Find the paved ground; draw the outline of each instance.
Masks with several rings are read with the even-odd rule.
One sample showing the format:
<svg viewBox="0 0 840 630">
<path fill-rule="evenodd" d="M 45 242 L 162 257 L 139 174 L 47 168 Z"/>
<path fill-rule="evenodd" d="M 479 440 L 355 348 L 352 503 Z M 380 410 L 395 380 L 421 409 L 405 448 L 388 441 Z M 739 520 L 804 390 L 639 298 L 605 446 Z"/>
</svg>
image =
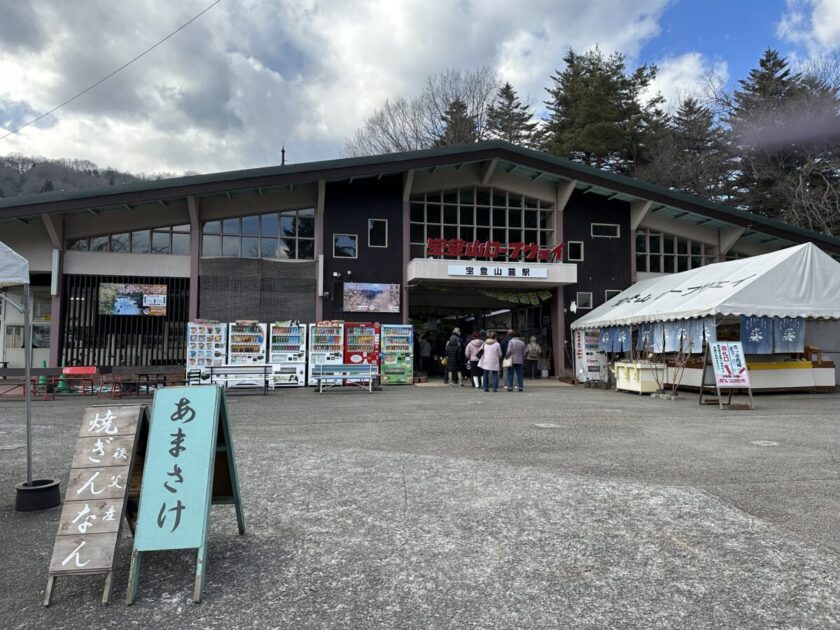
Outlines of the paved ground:
<svg viewBox="0 0 840 630">
<path fill-rule="evenodd" d="M 129 609 L 123 604 L 131 539 L 126 535 L 118 552 L 114 604 L 104 609 L 98 603 L 101 577 L 59 580 L 52 608 L 40 607 L 59 512 L 24 514 L 13 512 L 13 486 L 23 476 L 24 452 L 20 402 L 0 402 L 0 628 L 158 627 L 163 628 L 515 628 L 829 627 L 840 625 L 840 520 L 837 395 L 758 397 L 755 412 L 724 412 L 697 405 L 694 395 L 672 402 L 573 387 L 542 387 L 523 393 L 484 393 L 462 388 L 394 387 L 380 393 L 284 391 L 268 397 L 238 396 L 230 403 L 249 534 L 238 537 L 232 507 L 214 507 L 205 602 L 191 604 L 192 560 L 185 552 L 154 555 L 144 564 L 139 602 Z M 36 402 L 36 471 L 66 480 L 84 401 Z"/>
</svg>

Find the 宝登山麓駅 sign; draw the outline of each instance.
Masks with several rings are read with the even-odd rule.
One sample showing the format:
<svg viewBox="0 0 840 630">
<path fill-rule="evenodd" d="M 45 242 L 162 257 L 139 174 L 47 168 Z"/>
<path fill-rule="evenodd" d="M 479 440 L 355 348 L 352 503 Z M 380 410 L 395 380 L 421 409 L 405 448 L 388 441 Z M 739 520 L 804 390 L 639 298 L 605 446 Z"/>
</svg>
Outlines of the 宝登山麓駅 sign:
<svg viewBox="0 0 840 630">
<path fill-rule="evenodd" d="M 49 606 L 56 578 L 60 576 L 86 574 L 107 574 L 101 602 L 108 604 L 112 582 L 112 565 L 127 504 L 132 502 L 132 515 L 136 510 L 139 479 L 133 479 L 134 455 L 149 432 L 146 405 L 91 406 L 85 410 L 71 469 L 53 552 L 44 602 L 44 606 Z"/>
<path fill-rule="evenodd" d="M 741 342 L 713 342 L 711 346 L 711 358 L 717 386 L 733 388 L 749 388 L 750 384 L 748 371 Z"/>
<path fill-rule="evenodd" d="M 194 601 L 200 602 L 203 583 L 211 503 L 234 503 L 240 534 L 245 532 L 233 449 L 223 388 L 211 386 L 161 388 L 155 392 L 152 420 L 143 473 L 139 512 L 130 572 L 127 603 L 133 603 L 138 589 L 141 554 L 149 551 L 197 549 Z"/>
<path fill-rule="evenodd" d="M 507 279 L 534 279 L 532 278 L 544 279 L 548 277 L 548 270 L 544 267 L 532 266 L 534 267 L 522 266 L 494 265 L 468 264 L 462 264 L 454 265 L 447 265 L 447 275 L 459 277 L 473 277 L 489 279 L 494 278 L 498 280 Z"/>
<path fill-rule="evenodd" d="M 528 242 L 503 243 L 495 241 L 468 241 L 456 238 L 429 238 L 426 245 L 426 256 L 440 258 L 468 258 L 492 260 L 503 259 L 513 262 L 521 260 L 547 262 L 561 262 L 564 245 L 560 244 L 552 248 L 540 247 L 538 243 Z"/>
</svg>

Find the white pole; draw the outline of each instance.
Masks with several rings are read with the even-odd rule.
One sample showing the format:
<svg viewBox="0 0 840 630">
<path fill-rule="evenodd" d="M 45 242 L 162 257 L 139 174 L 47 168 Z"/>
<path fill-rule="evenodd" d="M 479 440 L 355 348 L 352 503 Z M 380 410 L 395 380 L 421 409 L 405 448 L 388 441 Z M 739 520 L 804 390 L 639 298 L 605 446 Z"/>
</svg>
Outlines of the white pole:
<svg viewBox="0 0 840 630">
<path fill-rule="evenodd" d="M 32 386 L 31 379 L 32 340 L 31 335 L 31 311 L 30 288 L 30 284 L 25 284 L 23 292 L 24 337 L 25 361 L 25 395 L 26 417 L 27 463 L 27 485 L 32 486 L 32 439 L 31 416 L 31 390 Z"/>
</svg>

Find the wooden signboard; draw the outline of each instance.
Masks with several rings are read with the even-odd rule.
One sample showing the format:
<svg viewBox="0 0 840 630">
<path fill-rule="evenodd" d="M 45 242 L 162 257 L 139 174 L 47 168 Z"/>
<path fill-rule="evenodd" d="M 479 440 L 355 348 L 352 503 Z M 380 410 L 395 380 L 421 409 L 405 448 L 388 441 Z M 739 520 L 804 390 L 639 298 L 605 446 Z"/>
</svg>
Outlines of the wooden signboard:
<svg viewBox="0 0 840 630">
<path fill-rule="evenodd" d="M 135 455 L 141 455 L 148 431 L 148 417 L 146 405 L 91 406 L 85 410 L 71 469 L 50 566 L 44 605 L 49 606 L 56 579 L 60 576 L 88 574 L 107 574 L 101 602 L 107 605 L 111 594 L 113 561 L 127 507 L 131 504 L 130 516 L 135 515 L 139 491 L 140 470 L 134 471 Z"/>
<path fill-rule="evenodd" d="M 146 454 L 140 499 L 140 507 L 130 569 L 127 604 L 132 604 L 136 598 L 139 582 L 141 556 L 144 552 L 196 548 L 197 554 L 193 600 L 200 603 L 205 572 L 206 554 L 211 503 L 234 503 L 240 535 L 245 529 L 224 390 L 216 385 L 158 389 L 155 393 L 149 443 Z"/>
<path fill-rule="evenodd" d="M 746 389 L 749 397 L 749 409 L 754 409 L 749 373 L 741 342 L 714 342 L 707 344 L 701 381 L 700 396 L 700 404 L 712 404 L 716 401 L 722 410 L 724 405 L 721 392 L 721 388 L 729 388 L 729 393 L 727 405 L 730 409 L 743 408 L 732 404 L 732 396 L 734 389 Z M 717 400 L 704 400 L 705 387 L 711 383 L 707 383 L 707 373 L 711 366 L 717 395 Z"/>
</svg>

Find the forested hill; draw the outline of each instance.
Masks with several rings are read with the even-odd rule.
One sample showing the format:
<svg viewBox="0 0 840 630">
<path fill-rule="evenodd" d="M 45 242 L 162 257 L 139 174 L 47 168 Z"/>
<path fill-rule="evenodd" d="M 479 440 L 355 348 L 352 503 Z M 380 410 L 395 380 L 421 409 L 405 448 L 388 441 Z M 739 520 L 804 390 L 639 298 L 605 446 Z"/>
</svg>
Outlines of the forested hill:
<svg viewBox="0 0 840 630">
<path fill-rule="evenodd" d="M 27 157 L 20 155 L 0 156 L 0 198 L 54 191 L 70 191 L 88 188 L 98 188 L 140 181 L 150 178 L 117 171 L 111 168 L 101 168 L 89 161 L 66 159 L 52 160 L 39 157 Z"/>
</svg>

